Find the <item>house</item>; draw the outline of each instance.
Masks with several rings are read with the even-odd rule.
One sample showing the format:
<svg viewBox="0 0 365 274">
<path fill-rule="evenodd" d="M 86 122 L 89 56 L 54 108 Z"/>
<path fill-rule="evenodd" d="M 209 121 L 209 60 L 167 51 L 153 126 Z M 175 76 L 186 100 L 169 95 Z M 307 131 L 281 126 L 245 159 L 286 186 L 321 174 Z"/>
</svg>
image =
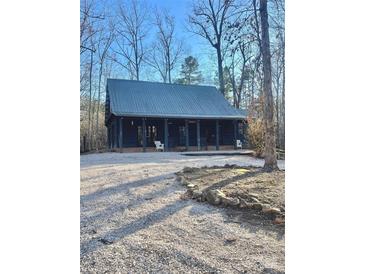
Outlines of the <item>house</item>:
<svg viewBox="0 0 365 274">
<path fill-rule="evenodd" d="M 244 128 L 246 124 L 246 112 L 233 108 L 216 88 L 211 86 L 186 85 L 115 79 L 108 79 L 106 89 L 105 118 L 105 124 L 108 130 L 108 140 L 109 148 L 127 151 L 155 151 L 154 141 L 159 141 L 163 143 L 166 151 L 235 149 L 236 140 L 244 141 Z"/>
</svg>

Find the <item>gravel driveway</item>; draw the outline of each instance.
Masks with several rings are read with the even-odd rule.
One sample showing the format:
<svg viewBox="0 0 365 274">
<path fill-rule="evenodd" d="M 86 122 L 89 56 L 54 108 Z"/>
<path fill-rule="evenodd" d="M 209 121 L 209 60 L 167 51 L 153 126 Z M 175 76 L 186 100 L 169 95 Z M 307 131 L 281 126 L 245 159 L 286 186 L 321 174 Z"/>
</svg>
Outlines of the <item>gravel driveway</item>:
<svg viewBox="0 0 365 274">
<path fill-rule="evenodd" d="M 189 200 L 181 200 L 180 195 L 186 190 L 175 179 L 174 173 L 186 166 L 207 166 L 231 164 L 263 166 L 263 161 L 247 156 L 220 155 L 216 156 L 185 156 L 179 153 L 169 152 L 165 153 L 106 153 L 85 155 L 81 155 L 80 218 L 80 240 L 81 272 L 86 273 L 284 273 L 284 232 L 273 226 L 266 226 L 242 220 L 236 221 L 228 210 Z M 284 169 L 284 161 L 279 161 L 279 166 Z"/>
</svg>

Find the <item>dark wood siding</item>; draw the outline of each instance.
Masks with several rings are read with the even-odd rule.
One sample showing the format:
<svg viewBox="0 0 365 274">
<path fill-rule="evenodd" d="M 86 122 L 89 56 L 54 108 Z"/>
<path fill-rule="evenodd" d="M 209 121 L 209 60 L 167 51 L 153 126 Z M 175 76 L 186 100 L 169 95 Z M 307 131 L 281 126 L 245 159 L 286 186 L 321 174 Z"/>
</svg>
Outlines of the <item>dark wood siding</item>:
<svg viewBox="0 0 365 274">
<path fill-rule="evenodd" d="M 123 147 L 142 147 L 142 117 L 133 118 L 124 116 L 122 125 L 123 127 Z M 186 136 L 185 119 L 168 119 L 168 129 L 169 133 L 168 140 L 168 146 L 172 148 L 177 147 L 184 147 L 186 144 Z M 154 141 L 158 140 L 164 143 L 165 141 L 164 130 L 164 119 L 156 119 L 146 118 L 146 147 L 154 147 Z M 200 129 L 201 149 L 203 150 L 207 148 L 207 146 L 216 146 L 216 120 L 201 119 L 200 122 Z M 219 120 L 219 145 L 234 145 L 234 125 L 232 120 Z M 122 147 L 119 143 L 119 136 L 120 132 L 119 125 L 119 117 L 112 115 L 111 116 L 107 123 L 108 131 L 108 139 L 112 147 Z M 189 125 L 189 146 L 197 146 L 197 120 L 189 120 L 188 127 Z M 237 128 L 237 138 L 245 142 L 245 132 L 247 127 L 246 123 L 239 122 Z"/>
</svg>

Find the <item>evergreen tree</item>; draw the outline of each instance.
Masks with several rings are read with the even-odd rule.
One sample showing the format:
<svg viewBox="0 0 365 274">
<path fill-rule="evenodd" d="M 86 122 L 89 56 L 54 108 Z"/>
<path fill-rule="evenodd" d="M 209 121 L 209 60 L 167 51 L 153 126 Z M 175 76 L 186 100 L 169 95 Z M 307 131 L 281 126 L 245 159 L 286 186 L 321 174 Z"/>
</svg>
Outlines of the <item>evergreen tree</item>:
<svg viewBox="0 0 365 274">
<path fill-rule="evenodd" d="M 224 88 L 224 97 L 232 103 L 233 103 L 233 89 L 231 80 L 230 75 L 229 69 L 226 65 L 223 69 Z M 215 73 L 214 79 L 214 83 L 217 88 L 219 88 L 219 75 L 217 70 Z"/>
<path fill-rule="evenodd" d="M 181 67 L 180 76 L 175 82 L 181 84 L 187 84 L 185 85 L 193 84 L 197 84 L 201 83 L 203 79 L 202 78 L 201 72 L 198 70 L 199 66 L 197 59 L 191 56 L 188 56 L 185 60 Z"/>
</svg>

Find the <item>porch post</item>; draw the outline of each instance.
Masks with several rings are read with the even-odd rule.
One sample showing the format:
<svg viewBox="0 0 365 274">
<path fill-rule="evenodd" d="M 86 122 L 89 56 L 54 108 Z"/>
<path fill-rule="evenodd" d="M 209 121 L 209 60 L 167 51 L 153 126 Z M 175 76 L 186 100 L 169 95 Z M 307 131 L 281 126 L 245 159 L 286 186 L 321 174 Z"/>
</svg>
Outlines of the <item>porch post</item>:
<svg viewBox="0 0 365 274">
<path fill-rule="evenodd" d="M 115 126 L 114 127 L 114 148 L 118 148 L 118 124 L 119 126 L 117 118 L 114 122 Z"/>
<path fill-rule="evenodd" d="M 168 119 L 164 119 L 164 151 L 168 151 Z"/>
<path fill-rule="evenodd" d="M 189 127 L 188 120 L 185 120 L 185 125 L 186 141 L 186 149 L 188 152 L 189 148 Z"/>
<path fill-rule="evenodd" d="M 108 129 L 108 148 L 111 149 L 112 148 L 111 139 L 111 124 L 109 124 Z"/>
<path fill-rule="evenodd" d="M 142 118 L 142 138 L 143 148 L 143 152 L 146 152 L 146 118 Z"/>
<path fill-rule="evenodd" d="M 123 150 L 123 117 L 120 117 L 119 122 L 119 146 L 121 153 Z"/>
<path fill-rule="evenodd" d="M 237 149 L 237 120 L 233 120 L 233 131 L 234 131 L 233 135 L 234 141 L 233 139 L 234 145 L 234 149 Z"/>
<path fill-rule="evenodd" d="M 199 152 L 201 150 L 200 139 L 200 120 L 197 120 L 197 146 Z"/>
<path fill-rule="evenodd" d="M 115 148 L 115 125 L 114 120 L 111 125 L 111 137 L 112 145 L 112 149 Z"/>
<path fill-rule="evenodd" d="M 219 150 L 219 120 L 216 120 L 216 150 Z"/>
</svg>

